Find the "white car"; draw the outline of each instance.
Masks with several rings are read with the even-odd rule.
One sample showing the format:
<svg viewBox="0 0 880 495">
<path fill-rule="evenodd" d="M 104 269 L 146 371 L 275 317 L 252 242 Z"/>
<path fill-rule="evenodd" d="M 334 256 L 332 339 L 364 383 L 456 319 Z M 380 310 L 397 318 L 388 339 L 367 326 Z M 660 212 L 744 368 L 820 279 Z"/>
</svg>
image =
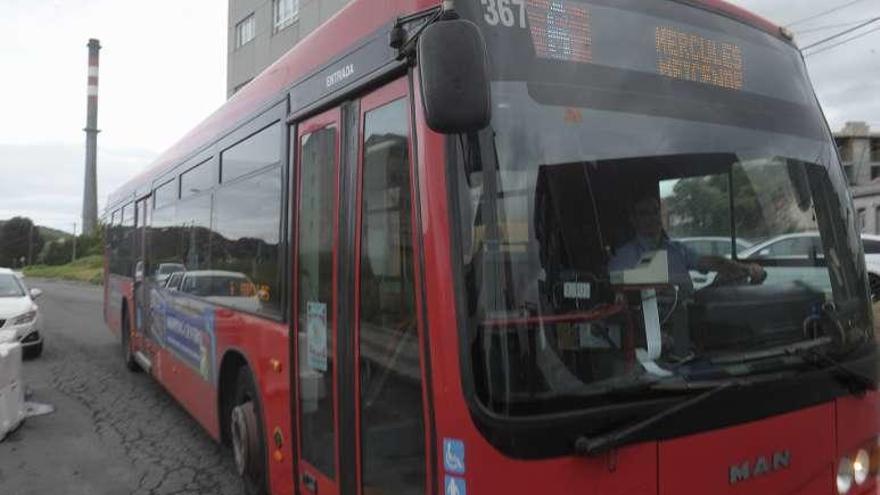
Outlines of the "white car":
<svg viewBox="0 0 880 495">
<path fill-rule="evenodd" d="M 259 312 L 262 306 L 261 295 L 252 281 L 244 274 L 237 272 L 214 270 L 199 270 L 195 271 L 178 272 L 171 274 L 165 286 L 166 289 L 203 298 L 208 301 L 221 305 L 230 306 L 252 312 Z"/>
<path fill-rule="evenodd" d="M 722 236 L 699 236 L 697 237 L 683 237 L 673 239 L 674 241 L 683 245 L 700 256 L 724 257 L 731 258 L 731 238 Z M 711 284 L 715 280 L 716 273 L 712 272 L 708 273 L 703 273 L 691 269 L 690 274 L 693 283 L 694 289 L 699 290 Z M 743 252 L 753 245 L 752 243 L 744 239 L 738 238 L 736 240 L 738 256 L 741 257 Z"/>
<path fill-rule="evenodd" d="M 810 256 L 821 258 L 825 257 L 819 235 L 815 232 L 804 232 L 779 236 L 757 244 L 739 254 L 741 259 L 779 259 L 786 260 L 805 259 Z M 872 299 L 876 301 L 880 300 L 880 236 L 866 234 L 862 234 L 861 237 L 864 248 L 866 266 L 868 273 Z M 827 279 L 827 273 L 822 275 Z"/>
<path fill-rule="evenodd" d="M 701 256 L 723 256 L 729 258 L 731 257 L 731 238 L 720 236 L 701 236 L 699 237 L 685 237 L 673 239 L 677 242 L 681 243 Z M 736 239 L 737 249 L 737 254 L 741 256 L 744 251 L 752 246 L 751 242 L 739 238 Z"/>
<path fill-rule="evenodd" d="M 42 353 L 43 339 L 41 334 L 42 324 L 39 306 L 33 301 L 43 293 L 40 289 L 32 289 L 28 290 L 21 278 L 11 270 L 6 268 L 0 268 L 0 342 L 9 341 L 16 341 L 21 344 L 24 357 L 31 358 L 37 357 Z"/>
<path fill-rule="evenodd" d="M 156 281 L 158 285 L 163 286 L 167 280 L 173 273 L 186 271 L 185 265 L 178 263 L 160 263 L 155 272 Z"/>
</svg>

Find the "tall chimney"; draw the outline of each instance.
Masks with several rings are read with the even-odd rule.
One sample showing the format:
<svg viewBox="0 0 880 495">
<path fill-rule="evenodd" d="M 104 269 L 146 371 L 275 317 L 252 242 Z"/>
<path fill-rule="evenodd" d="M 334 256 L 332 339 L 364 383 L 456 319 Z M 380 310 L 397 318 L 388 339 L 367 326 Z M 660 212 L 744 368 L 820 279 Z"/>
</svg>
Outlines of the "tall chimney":
<svg viewBox="0 0 880 495">
<path fill-rule="evenodd" d="M 97 159 L 97 135 L 99 131 L 97 127 L 98 89 L 99 51 L 101 47 L 98 39 L 90 39 L 88 45 L 89 52 L 88 63 L 87 121 L 85 129 L 86 136 L 85 174 L 82 217 L 82 233 L 87 235 L 94 234 L 97 223 L 97 181 L 96 177 Z"/>
</svg>

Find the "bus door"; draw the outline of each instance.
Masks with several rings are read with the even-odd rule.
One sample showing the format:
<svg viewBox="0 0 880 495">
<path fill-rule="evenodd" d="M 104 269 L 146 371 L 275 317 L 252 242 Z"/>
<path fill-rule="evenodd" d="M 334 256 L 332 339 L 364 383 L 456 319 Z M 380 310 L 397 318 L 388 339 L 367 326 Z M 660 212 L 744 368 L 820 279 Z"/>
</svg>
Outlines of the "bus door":
<svg viewBox="0 0 880 495">
<path fill-rule="evenodd" d="M 338 290 L 337 264 L 339 203 L 340 110 L 335 109 L 297 124 L 296 151 L 298 188 L 296 214 L 295 291 L 293 295 L 295 348 L 297 374 L 297 402 L 294 406 L 298 435 L 297 472 L 302 493 L 326 495 L 339 494 L 338 438 L 337 425 L 338 412 L 336 307 Z"/>
<path fill-rule="evenodd" d="M 423 327 L 419 309 L 417 260 L 419 256 L 415 211 L 411 129 L 411 106 L 405 77 L 377 90 L 361 99 L 358 126 L 358 164 L 356 204 L 353 209 L 357 214 L 354 248 L 354 384 L 357 443 L 353 450 L 357 453 L 357 493 L 361 495 L 378 494 L 429 494 L 428 443 L 426 409 Z"/>
<path fill-rule="evenodd" d="M 142 351 L 147 351 L 151 359 L 152 356 L 151 348 L 143 338 L 151 338 L 150 327 L 150 294 L 151 288 L 148 275 L 148 227 L 150 223 L 151 201 L 151 196 L 147 196 L 136 201 L 135 206 L 134 286 L 135 327 L 137 332 L 135 340 Z"/>
<path fill-rule="evenodd" d="M 296 226 L 295 353 L 298 385 L 295 412 L 298 435 L 297 472 L 301 493 L 327 495 L 424 494 L 428 486 L 428 445 L 422 328 L 417 307 L 417 230 L 414 226 L 410 104 L 406 79 L 401 79 L 343 106 L 300 123 L 297 128 L 298 198 Z"/>
</svg>

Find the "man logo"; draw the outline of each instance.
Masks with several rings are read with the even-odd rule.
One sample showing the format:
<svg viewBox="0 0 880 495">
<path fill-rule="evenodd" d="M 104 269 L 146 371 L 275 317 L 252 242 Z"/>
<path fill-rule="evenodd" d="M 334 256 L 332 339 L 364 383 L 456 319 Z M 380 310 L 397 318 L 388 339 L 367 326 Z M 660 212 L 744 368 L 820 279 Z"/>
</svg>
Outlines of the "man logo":
<svg viewBox="0 0 880 495">
<path fill-rule="evenodd" d="M 780 470 L 790 467 L 791 454 L 787 449 L 782 451 L 773 453 L 772 456 L 760 456 L 753 461 L 746 461 L 739 464 L 734 464 L 729 467 L 729 483 L 732 485 L 771 473 Z"/>
</svg>

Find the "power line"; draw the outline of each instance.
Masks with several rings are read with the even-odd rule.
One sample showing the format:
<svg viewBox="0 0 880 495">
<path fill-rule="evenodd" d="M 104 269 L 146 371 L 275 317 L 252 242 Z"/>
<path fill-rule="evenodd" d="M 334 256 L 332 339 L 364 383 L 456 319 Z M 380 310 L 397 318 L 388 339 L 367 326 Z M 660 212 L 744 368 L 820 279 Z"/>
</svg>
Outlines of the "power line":
<svg viewBox="0 0 880 495">
<path fill-rule="evenodd" d="M 797 20 L 785 26 L 790 28 L 790 27 L 794 25 L 809 21 L 838 11 L 855 4 L 865 0 L 853 0 L 849 2 L 827 10 L 811 16 Z"/>
<path fill-rule="evenodd" d="M 797 30 L 796 33 L 800 35 L 822 31 L 834 28 L 846 27 L 854 25 L 858 23 L 863 22 L 861 19 L 856 21 L 852 21 L 840 23 L 822 25 L 820 26 L 816 26 L 812 28 Z"/>
<path fill-rule="evenodd" d="M 828 42 L 850 33 L 875 22 L 880 21 L 880 17 L 875 17 L 864 22 L 858 25 L 848 29 L 844 30 L 833 35 L 811 44 L 803 48 L 802 47 L 802 51 L 808 50 L 817 46 Z"/>
<path fill-rule="evenodd" d="M 875 32 L 880 31 L 880 26 L 875 28 L 867 31 L 839 42 L 804 55 L 805 58 L 827 51 L 842 45 L 858 39 L 868 35 Z"/>
</svg>

